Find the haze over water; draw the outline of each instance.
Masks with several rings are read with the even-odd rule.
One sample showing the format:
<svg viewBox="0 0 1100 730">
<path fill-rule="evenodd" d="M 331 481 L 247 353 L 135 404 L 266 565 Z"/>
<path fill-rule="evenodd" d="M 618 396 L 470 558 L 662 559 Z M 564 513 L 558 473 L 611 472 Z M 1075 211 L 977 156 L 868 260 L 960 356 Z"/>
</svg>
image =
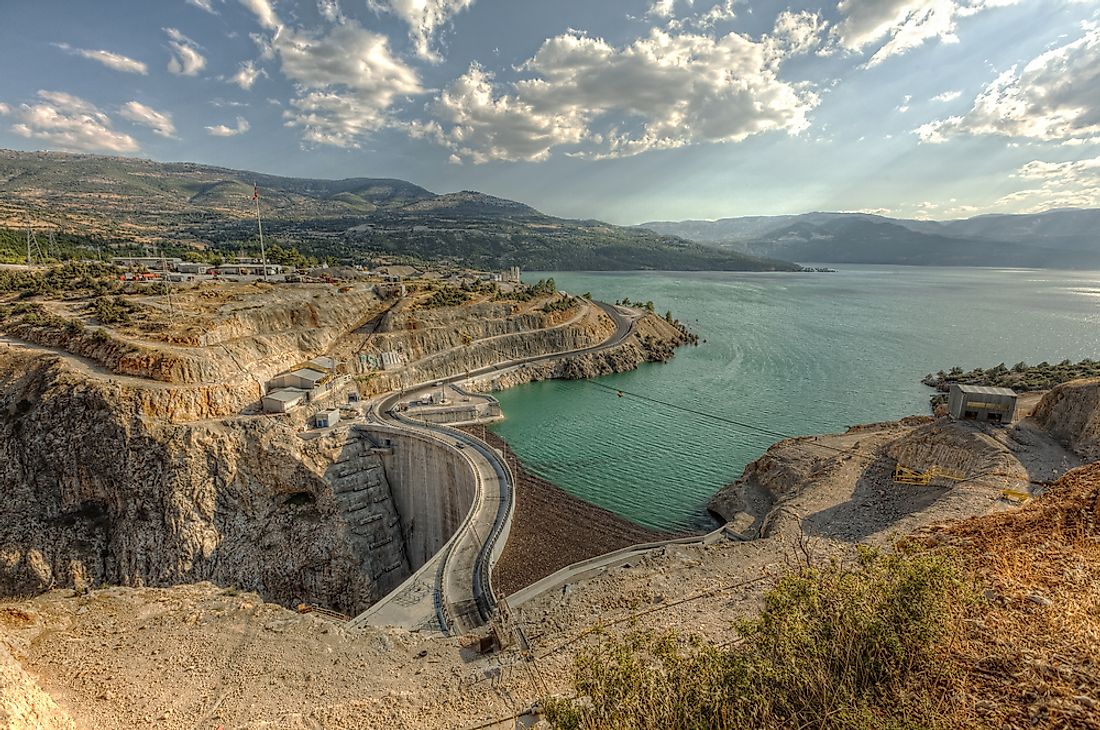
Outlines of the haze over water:
<svg viewBox="0 0 1100 730">
<path fill-rule="evenodd" d="M 668 309 L 700 336 L 700 346 L 679 348 L 671 363 L 646 365 L 634 372 L 602 378 L 599 382 L 787 435 L 835 432 L 852 425 L 927 413 L 930 390 L 919 382 L 925 374 L 958 365 L 966 368 L 1100 357 L 1100 272 L 1082 272 L 843 265 L 841 272 L 824 274 L 716 273 L 553 273 L 559 288 L 605 300 L 652 300 L 661 315 Z M 719 487 L 736 479 L 776 438 L 609 391 L 584 382 L 552 381 L 521 386 L 498 394 L 506 417 L 496 428 L 531 470 L 577 495 L 642 524 L 663 529 L 703 529 L 712 525 L 704 504 Z M 529 272 L 524 279 L 530 282 L 547 275 Z"/>
</svg>

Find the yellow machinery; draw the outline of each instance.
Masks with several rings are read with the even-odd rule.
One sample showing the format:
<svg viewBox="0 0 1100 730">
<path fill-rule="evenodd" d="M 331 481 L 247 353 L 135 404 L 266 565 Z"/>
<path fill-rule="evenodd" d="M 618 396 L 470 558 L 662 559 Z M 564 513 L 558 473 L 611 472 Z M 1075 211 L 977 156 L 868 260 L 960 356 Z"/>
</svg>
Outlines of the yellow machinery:
<svg viewBox="0 0 1100 730">
<path fill-rule="evenodd" d="M 939 478 L 954 481 L 963 481 L 967 479 L 966 475 L 960 472 L 936 466 L 924 471 L 911 468 L 898 463 L 895 468 L 893 478 L 894 482 L 902 484 L 928 486 L 933 479 Z"/>
</svg>

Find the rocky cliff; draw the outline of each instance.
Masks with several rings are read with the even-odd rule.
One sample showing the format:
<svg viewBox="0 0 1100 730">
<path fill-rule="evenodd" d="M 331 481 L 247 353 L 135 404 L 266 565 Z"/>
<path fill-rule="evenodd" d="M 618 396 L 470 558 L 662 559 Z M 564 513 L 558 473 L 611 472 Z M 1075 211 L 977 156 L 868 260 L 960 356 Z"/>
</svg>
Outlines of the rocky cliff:
<svg viewBox="0 0 1100 730">
<path fill-rule="evenodd" d="M 210 580 L 222 585 L 246 588 L 288 606 L 302 600 L 347 612 L 360 610 L 381 595 L 378 580 L 402 553 L 400 529 L 394 530 L 386 550 L 363 551 L 352 531 L 355 500 L 334 492 L 326 473 L 348 448 L 342 441 L 302 441 L 289 421 L 259 417 L 174 425 L 145 416 L 141 401 L 98 380 L 82 377 L 56 358 L 9 355 L 0 360 L 0 548 L 0 595 L 32 594 L 56 586 L 84 587 L 103 584 L 164 585 Z M 394 528 L 392 501 L 379 462 L 371 478 L 386 498 L 370 497 L 389 528 Z M 370 454 L 356 458 L 378 461 Z"/>
</svg>

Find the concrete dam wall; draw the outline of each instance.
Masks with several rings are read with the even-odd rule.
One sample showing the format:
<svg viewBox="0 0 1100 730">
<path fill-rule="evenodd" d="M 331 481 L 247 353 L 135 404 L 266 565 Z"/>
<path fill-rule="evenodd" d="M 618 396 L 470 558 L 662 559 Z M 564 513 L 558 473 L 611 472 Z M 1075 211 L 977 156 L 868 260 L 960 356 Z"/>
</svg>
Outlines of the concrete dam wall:
<svg viewBox="0 0 1100 730">
<path fill-rule="evenodd" d="M 364 428 L 379 445 L 388 441 L 392 448 L 379 450 L 395 508 L 400 521 L 410 568 L 415 571 L 435 555 L 458 529 L 473 506 L 477 492 L 476 476 L 470 464 L 459 449 L 445 445 L 429 436 L 382 426 Z"/>
</svg>

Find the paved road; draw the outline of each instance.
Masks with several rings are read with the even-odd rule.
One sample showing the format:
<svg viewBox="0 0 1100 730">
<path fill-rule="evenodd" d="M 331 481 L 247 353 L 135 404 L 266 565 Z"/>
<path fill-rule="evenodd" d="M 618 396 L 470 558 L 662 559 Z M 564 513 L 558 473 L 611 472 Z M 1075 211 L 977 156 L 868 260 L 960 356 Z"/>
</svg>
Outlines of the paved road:
<svg viewBox="0 0 1100 730">
<path fill-rule="evenodd" d="M 485 442 L 464 432 L 444 426 L 419 422 L 395 412 L 394 407 L 417 391 L 440 382 L 449 384 L 530 364 L 593 353 L 619 346 L 632 334 L 637 318 L 611 305 L 596 303 L 616 324 L 615 332 L 601 344 L 570 351 L 503 362 L 460 375 L 430 382 L 379 398 L 369 405 L 367 418 L 385 429 L 402 429 L 435 438 L 443 448 L 459 449 L 476 475 L 478 487 L 474 504 L 466 519 L 442 550 L 404 583 L 353 621 L 353 625 L 398 626 L 417 628 L 435 625 L 452 634 L 465 633 L 485 623 L 497 605 L 490 579 L 492 568 L 505 544 L 514 506 L 514 478 L 503 457 Z"/>
</svg>

